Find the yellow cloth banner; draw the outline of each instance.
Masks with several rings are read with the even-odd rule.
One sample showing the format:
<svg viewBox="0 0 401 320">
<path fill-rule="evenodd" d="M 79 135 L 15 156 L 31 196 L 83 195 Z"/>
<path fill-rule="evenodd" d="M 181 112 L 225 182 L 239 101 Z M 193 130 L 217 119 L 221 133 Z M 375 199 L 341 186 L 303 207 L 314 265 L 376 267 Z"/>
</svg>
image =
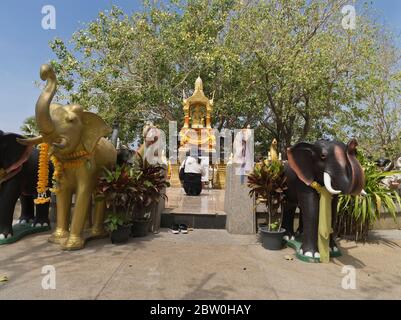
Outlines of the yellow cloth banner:
<svg viewBox="0 0 401 320">
<path fill-rule="evenodd" d="M 330 258 L 330 248 L 329 250 L 330 235 L 333 231 L 332 226 L 332 196 L 327 190 L 327 189 L 316 182 L 312 182 L 311 187 L 313 188 L 320 194 L 319 211 L 318 237 L 318 248 L 320 255 L 320 262 L 328 263 Z"/>
</svg>

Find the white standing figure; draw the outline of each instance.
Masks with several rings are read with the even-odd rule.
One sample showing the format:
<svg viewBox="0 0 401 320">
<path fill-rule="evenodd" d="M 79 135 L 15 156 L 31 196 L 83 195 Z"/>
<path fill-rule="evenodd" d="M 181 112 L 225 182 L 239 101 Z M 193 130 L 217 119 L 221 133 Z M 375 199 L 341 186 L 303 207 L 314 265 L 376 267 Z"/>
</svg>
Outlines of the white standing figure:
<svg viewBox="0 0 401 320">
<path fill-rule="evenodd" d="M 240 165 L 236 170 L 236 175 L 246 175 L 253 170 L 254 163 L 253 140 L 253 130 L 248 127 L 237 132 L 234 139 L 233 150 L 234 148 L 233 164 Z"/>
</svg>

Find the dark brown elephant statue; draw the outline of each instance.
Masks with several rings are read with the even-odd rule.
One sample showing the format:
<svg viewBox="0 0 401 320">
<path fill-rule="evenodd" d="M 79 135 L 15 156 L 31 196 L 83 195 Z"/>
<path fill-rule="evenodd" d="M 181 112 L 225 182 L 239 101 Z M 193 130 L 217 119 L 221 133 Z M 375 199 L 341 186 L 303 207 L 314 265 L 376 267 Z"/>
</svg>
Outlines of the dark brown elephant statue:
<svg viewBox="0 0 401 320">
<path fill-rule="evenodd" d="M 320 258 L 317 242 L 318 238 L 319 208 L 319 193 L 311 186 L 314 181 L 325 187 L 332 196 L 332 225 L 335 225 L 335 220 L 337 209 L 338 193 L 356 195 L 363 193 L 364 181 L 364 172 L 356 156 L 357 141 L 353 139 L 346 144 L 336 141 L 320 140 L 313 144 L 301 142 L 287 149 L 288 164 L 286 166 L 286 172 L 288 184 L 288 188 L 286 192 L 287 197 L 287 201 L 284 207 L 283 226 L 286 230 L 286 239 L 291 239 L 294 235 L 293 221 L 296 208 L 299 207 L 302 213 L 303 238 L 303 242 L 300 253 L 308 257 L 315 258 Z M 330 249 L 334 251 L 338 250 L 334 241 L 333 236 L 330 237 Z"/>
</svg>

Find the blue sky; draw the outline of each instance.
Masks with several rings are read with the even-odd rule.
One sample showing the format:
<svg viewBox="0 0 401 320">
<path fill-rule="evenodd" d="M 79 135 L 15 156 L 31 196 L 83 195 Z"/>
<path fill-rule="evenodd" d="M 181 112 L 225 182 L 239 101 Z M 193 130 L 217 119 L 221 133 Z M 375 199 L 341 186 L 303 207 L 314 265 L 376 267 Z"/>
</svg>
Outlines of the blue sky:
<svg viewBox="0 0 401 320">
<path fill-rule="evenodd" d="M 0 130 L 12 132 L 19 132 L 23 120 L 33 114 L 36 100 L 41 91 L 35 86 L 35 81 L 39 80 L 39 66 L 55 57 L 48 46 L 50 40 L 59 37 L 64 40 L 70 39 L 72 33 L 81 27 L 84 22 L 88 22 L 94 19 L 100 10 L 110 9 L 114 3 L 129 13 L 141 9 L 141 0 L 45 0 L 1 0 L 0 5 L 0 120 Z M 401 0 L 372 0 L 372 5 L 380 12 L 380 20 L 397 34 L 401 34 Z M 41 28 L 42 15 L 41 10 L 44 5 L 53 5 L 56 9 L 56 18 L 57 23 L 56 30 L 45 30 Z M 401 49 L 401 41 L 397 42 Z M 350 5 L 355 1 L 350 0 Z"/>
</svg>

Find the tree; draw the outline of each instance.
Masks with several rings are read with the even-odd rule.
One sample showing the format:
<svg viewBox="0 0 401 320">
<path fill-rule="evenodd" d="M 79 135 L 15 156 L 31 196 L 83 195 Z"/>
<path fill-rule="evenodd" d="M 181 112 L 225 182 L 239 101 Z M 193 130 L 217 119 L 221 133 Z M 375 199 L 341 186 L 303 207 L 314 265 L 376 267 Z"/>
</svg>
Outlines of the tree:
<svg viewBox="0 0 401 320">
<path fill-rule="evenodd" d="M 399 69 L 400 53 L 384 34 L 381 39 L 380 54 L 380 62 L 381 68 L 378 68 L 377 73 L 371 83 L 373 85 L 369 89 L 369 93 L 366 100 L 366 107 L 370 115 L 369 121 L 365 122 L 366 131 L 362 137 L 362 144 L 375 158 L 384 157 L 392 159 L 401 156 L 401 115 L 399 111 L 399 107 L 401 103 L 401 73 Z"/>
<path fill-rule="evenodd" d="M 376 40 L 377 27 L 366 15 L 359 16 L 356 30 L 344 30 L 341 25 L 341 8 L 346 1 L 290 1 L 277 1 L 258 2 L 236 17 L 233 29 L 233 41 L 239 41 L 243 59 L 249 63 L 250 75 L 248 82 L 257 97 L 256 104 L 258 110 L 263 110 L 263 118 L 257 122 L 279 141 L 282 151 L 297 140 L 311 140 L 324 137 L 336 138 L 345 130 L 334 130 L 336 120 L 341 116 L 341 120 L 347 119 L 348 122 L 338 121 L 346 131 L 347 125 L 367 114 L 362 102 L 368 95 L 368 88 L 372 86 L 372 76 L 381 66 L 378 57 L 380 53 Z"/>
<path fill-rule="evenodd" d="M 72 38 L 73 47 L 70 51 L 62 40 L 56 39 L 51 45 L 58 59 L 53 61 L 64 93 L 60 96 L 77 102 L 88 108 L 94 108 L 110 123 L 115 119 L 119 120 L 126 139 L 132 139 L 132 135 L 138 131 L 144 120 L 151 120 L 167 128 L 167 120 L 180 120 L 182 116 L 182 92 L 189 94 L 198 75 L 202 76 L 205 86 L 205 90 L 210 96 L 214 90 L 219 97 L 223 106 L 228 85 L 216 74 L 225 74 L 227 78 L 231 74 L 222 72 L 225 65 L 232 67 L 230 53 L 219 38 L 225 27 L 226 20 L 234 1 L 227 0 L 214 2 L 210 5 L 205 1 L 191 1 L 183 7 L 173 2 L 169 5 L 152 6 L 146 5 L 144 11 L 128 16 L 115 6 L 110 12 L 100 12 L 97 19 L 89 23 L 87 27 L 75 33 Z"/>
<path fill-rule="evenodd" d="M 202 77 L 206 94 L 215 94 L 214 123 L 215 128 L 240 128 L 249 125 L 255 128 L 259 151 L 265 153 L 272 138 L 276 138 L 282 151 L 296 141 L 327 137 L 344 139 L 355 132 L 362 138 L 365 131 L 357 132 L 371 122 L 368 101 L 372 97 L 379 72 L 383 67 L 380 56 L 386 44 L 380 42 L 380 32 L 384 29 L 370 18 L 368 9 L 358 14 L 356 30 L 344 30 L 341 25 L 341 9 L 346 0 L 279 0 L 275 1 L 203 0 L 188 0 L 151 4 L 145 2 L 143 11 L 128 15 L 116 7 L 100 13 L 98 17 L 73 35 L 69 47 L 59 38 L 50 44 L 57 57 L 54 63 L 62 90 L 60 97 L 82 104 L 85 108 L 94 109 L 110 124 L 116 119 L 120 122 L 124 140 L 132 140 L 145 120 L 151 120 L 166 129 L 169 120 L 182 120 L 182 91 L 188 96 L 198 75 Z M 390 78 L 383 83 L 383 88 L 391 87 Z"/>
<path fill-rule="evenodd" d="M 39 131 L 37 126 L 35 116 L 31 116 L 24 120 L 23 124 L 20 128 L 20 129 L 26 136 L 31 137 L 37 136 L 39 135 Z"/>
</svg>

